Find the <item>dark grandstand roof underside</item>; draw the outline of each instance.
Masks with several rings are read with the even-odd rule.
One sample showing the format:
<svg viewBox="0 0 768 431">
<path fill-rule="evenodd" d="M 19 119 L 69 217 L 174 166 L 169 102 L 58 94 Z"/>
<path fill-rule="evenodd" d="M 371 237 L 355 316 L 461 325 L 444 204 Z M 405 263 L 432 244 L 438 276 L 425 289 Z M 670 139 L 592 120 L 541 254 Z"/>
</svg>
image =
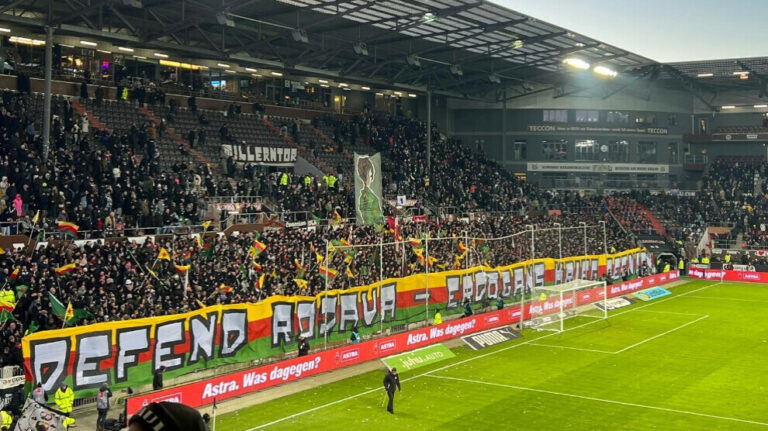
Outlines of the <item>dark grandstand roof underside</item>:
<svg viewBox="0 0 768 431">
<path fill-rule="evenodd" d="M 132 0 L 14 0 L 0 7 L 0 21 L 40 29 L 48 22 L 55 27 L 58 34 L 88 35 L 115 40 L 126 46 L 175 50 L 186 58 L 206 58 L 272 66 L 305 74 L 333 76 L 363 83 L 369 81 L 420 88 L 479 98 L 491 91 L 519 84 L 526 90 L 563 84 L 566 79 L 561 61 L 567 56 L 576 55 L 592 64 L 603 64 L 630 78 L 667 79 L 691 91 L 722 90 L 723 82 L 687 82 L 696 76 L 682 64 L 661 66 L 657 62 L 482 0 L 143 0 L 140 7 L 131 7 Z M 306 42 L 294 40 L 295 29 L 306 31 Z M 356 53 L 352 46 L 365 43 L 367 55 Z M 761 64 L 750 63 L 757 70 L 768 71 L 763 58 Z M 737 88 L 750 84 L 730 79 L 724 84 L 736 84 Z M 451 65 L 458 65 L 464 75 L 452 72 Z M 420 65 L 409 64 L 408 56 L 417 58 Z M 492 82 L 489 75 L 495 75 L 501 82 Z M 690 65 L 692 71 L 705 65 Z"/>
</svg>

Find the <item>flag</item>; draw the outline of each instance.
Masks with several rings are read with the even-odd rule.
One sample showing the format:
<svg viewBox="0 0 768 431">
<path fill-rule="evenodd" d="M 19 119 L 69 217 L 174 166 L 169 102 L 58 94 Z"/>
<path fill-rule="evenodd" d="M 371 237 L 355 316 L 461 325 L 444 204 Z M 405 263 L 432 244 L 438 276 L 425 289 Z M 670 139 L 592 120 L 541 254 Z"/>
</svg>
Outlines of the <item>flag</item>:
<svg viewBox="0 0 768 431">
<path fill-rule="evenodd" d="M 336 248 L 332 242 L 329 242 L 328 245 L 328 250 L 329 254 L 333 254 L 336 250 Z"/>
<path fill-rule="evenodd" d="M 164 248 L 161 247 L 160 251 L 157 257 L 157 259 L 170 261 L 170 255 L 168 251 Z"/>
<path fill-rule="evenodd" d="M 15 280 L 18 278 L 19 270 L 18 266 L 17 269 L 16 267 L 12 273 L 11 272 L 10 279 Z"/>
<path fill-rule="evenodd" d="M 259 289 L 263 289 L 265 278 L 266 274 L 263 274 L 258 278 L 257 283 L 257 288 Z"/>
<path fill-rule="evenodd" d="M 423 254 L 423 249 L 419 248 L 414 248 L 413 251 L 413 253 L 417 256 L 419 261 L 421 265 L 424 265 L 425 264 L 425 260 Z"/>
<path fill-rule="evenodd" d="M 344 261 L 345 263 L 350 264 L 353 260 L 353 256 L 348 254 L 345 258 Z"/>
<path fill-rule="evenodd" d="M 4 249 L 0 247 L 0 255 L 6 254 L 5 250 Z"/>
<path fill-rule="evenodd" d="M 184 274 L 190 269 L 191 265 L 174 265 L 177 272 L 181 274 Z"/>
<path fill-rule="evenodd" d="M 258 250 L 259 253 L 263 252 L 267 247 L 266 244 L 263 243 L 257 240 L 255 240 L 252 245 L 254 247 Z"/>
<path fill-rule="evenodd" d="M 328 278 L 333 279 L 335 278 L 338 272 L 338 271 L 334 270 L 334 269 L 323 266 L 319 266 L 319 271 L 321 275 Z"/>
<path fill-rule="evenodd" d="M 433 257 L 434 256 L 429 256 L 428 261 L 428 263 L 430 267 L 434 265 L 437 261 L 437 258 Z"/>
<path fill-rule="evenodd" d="M 303 266 L 301 264 L 298 259 L 294 259 L 294 265 L 297 270 L 301 271 L 303 270 Z"/>
<path fill-rule="evenodd" d="M 257 249 L 253 246 L 251 246 L 249 247 L 248 256 L 252 258 L 253 258 L 257 257 L 259 253 Z"/>
<path fill-rule="evenodd" d="M 349 266 L 347 266 L 346 269 L 346 276 L 351 279 L 355 277 L 351 270 Z"/>
<path fill-rule="evenodd" d="M 29 288 L 29 286 L 25 284 L 17 286 L 16 285 L 16 290 L 18 298 L 19 299 L 21 299 L 27 292 Z"/>
<path fill-rule="evenodd" d="M 342 222 L 342 218 L 338 212 L 339 211 L 334 210 L 333 215 L 332 225 L 337 226 Z"/>
<path fill-rule="evenodd" d="M 39 325 L 37 321 L 33 320 L 32 320 L 29 325 L 28 329 L 25 332 L 24 336 L 28 335 L 35 332 L 39 329 Z"/>
<path fill-rule="evenodd" d="M 68 321 L 75 317 L 74 316 L 74 310 L 71 301 L 70 301 L 67 306 L 67 307 L 65 311 L 64 320 Z"/>
<path fill-rule="evenodd" d="M 0 311 L 13 311 L 15 307 L 14 304 L 14 303 L 7 301 L 0 301 Z"/>
<path fill-rule="evenodd" d="M 256 270 L 258 272 L 262 272 L 263 270 L 263 268 L 261 264 L 255 261 L 252 262 L 252 263 L 254 270 Z"/>
<path fill-rule="evenodd" d="M 202 235 L 198 235 L 197 239 L 197 243 L 199 248 L 202 249 L 203 247 Z"/>
<path fill-rule="evenodd" d="M 66 312 L 66 308 L 53 294 L 49 292 L 49 299 L 51 307 L 53 314 L 57 316 L 62 319 L 65 317 Z"/>
<path fill-rule="evenodd" d="M 458 250 L 462 253 L 465 253 L 467 250 L 467 248 L 460 240 L 457 246 Z"/>
<path fill-rule="evenodd" d="M 308 285 L 308 281 L 303 279 L 295 278 L 293 280 L 302 291 L 303 291 L 307 290 Z"/>
<path fill-rule="evenodd" d="M 408 241 L 412 246 L 417 247 L 421 245 L 421 239 L 410 237 L 409 236 Z"/>
<path fill-rule="evenodd" d="M 75 263 L 72 263 L 58 267 L 54 270 L 57 275 L 62 275 L 72 271 L 76 268 L 76 264 Z"/>
<path fill-rule="evenodd" d="M 202 223 L 202 227 L 204 231 L 208 229 L 211 224 L 211 222 L 212 221 L 208 220 Z"/>
<path fill-rule="evenodd" d="M 316 254 L 316 259 L 318 264 L 323 262 L 324 258 L 325 257 L 318 253 L 314 253 Z"/>
<path fill-rule="evenodd" d="M 57 225 L 59 231 L 72 236 L 76 236 L 79 230 L 79 226 L 73 223 L 68 222 L 64 221 L 59 221 Z"/>
<path fill-rule="evenodd" d="M 198 299 L 195 300 L 197 304 L 201 309 L 206 307 L 206 305 Z"/>
<path fill-rule="evenodd" d="M 0 323 L 4 323 L 9 320 L 13 320 L 18 322 L 18 321 L 13 315 L 10 311 L 3 309 L 0 313 Z"/>
<path fill-rule="evenodd" d="M 157 273 L 155 272 L 147 265 L 146 268 L 149 273 L 155 278 L 157 278 Z"/>
<path fill-rule="evenodd" d="M 232 291 L 232 287 L 224 284 L 223 282 L 217 289 L 218 292 L 220 293 L 224 293 L 224 294 L 228 293 Z"/>
<path fill-rule="evenodd" d="M 35 215 L 32 219 L 31 222 L 32 220 L 33 225 L 37 224 L 39 220 L 40 210 L 37 210 L 36 214 Z"/>
</svg>

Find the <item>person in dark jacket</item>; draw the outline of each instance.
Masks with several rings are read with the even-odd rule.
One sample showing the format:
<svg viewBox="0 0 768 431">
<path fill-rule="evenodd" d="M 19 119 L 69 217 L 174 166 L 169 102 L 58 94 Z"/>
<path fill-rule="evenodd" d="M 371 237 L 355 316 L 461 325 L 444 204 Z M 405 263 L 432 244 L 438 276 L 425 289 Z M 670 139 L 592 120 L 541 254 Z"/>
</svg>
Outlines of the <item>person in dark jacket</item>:
<svg viewBox="0 0 768 431">
<path fill-rule="evenodd" d="M 163 387 L 163 374 L 165 370 L 166 366 L 162 366 L 157 370 L 155 371 L 153 381 L 153 389 L 155 390 L 162 389 Z"/>
<path fill-rule="evenodd" d="M 304 336 L 300 336 L 299 338 L 298 351 L 298 356 L 305 356 L 309 353 L 310 346 L 308 342 Z"/>
<path fill-rule="evenodd" d="M 396 368 L 393 368 L 387 372 L 384 378 L 383 383 L 385 389 L 388 397 L 388 401 L 387 410 L 389 413 L 394 414 L 393 407 L 395 388 L 396 387 L 398 391 L 401 391 L 400 379 Z"/>
<path fill-rule="evenodd" d="M 181 403 L 164 402 L 152 403 L 144 407 L 130 418 L 128 431 L 178 430 L 189 431 L 205 431 L 205 424 L 202 417 L 198 411 Z"/>
</svg>

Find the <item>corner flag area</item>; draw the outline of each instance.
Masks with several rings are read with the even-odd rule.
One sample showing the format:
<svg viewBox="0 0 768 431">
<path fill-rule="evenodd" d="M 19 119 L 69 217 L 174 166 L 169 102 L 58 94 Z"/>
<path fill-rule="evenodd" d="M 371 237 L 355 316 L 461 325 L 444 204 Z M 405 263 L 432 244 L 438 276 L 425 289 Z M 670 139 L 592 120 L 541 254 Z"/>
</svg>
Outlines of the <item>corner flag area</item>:
<svg viewBox="0 0 768 431">
<path fill-rule="evenodd" d="M 649 302 L 640 301 L 614 311 L 604 320 L 574 318 L 567 321 L 564 332 L 539 332 L 525 328 L 522 338 L 477 351 L 457 343 L 452 352 L 457 356 L 410 371 L 401 370 L 402 392 L 397 394 L 394 417 L 381 407 L 383 368 L 217 416 L 216 431 L 323 429 L 348 430 L 496 430 L 500 429 L 612 431 L 617 430 L 768 430 L 768 411 L 764 408 L 768 375 L 760 369 L 768 352 L 768 323 L 763 322 L 768 301 L 768 289 L 759 284 L 689 281 L 671 289 L 671 295 Z"/>
</svg>

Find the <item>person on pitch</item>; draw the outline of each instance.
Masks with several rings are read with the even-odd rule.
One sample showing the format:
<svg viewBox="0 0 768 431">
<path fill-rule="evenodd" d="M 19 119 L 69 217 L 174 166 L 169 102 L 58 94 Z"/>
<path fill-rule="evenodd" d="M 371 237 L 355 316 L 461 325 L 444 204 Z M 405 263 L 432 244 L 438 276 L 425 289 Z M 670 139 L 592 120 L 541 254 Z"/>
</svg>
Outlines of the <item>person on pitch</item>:
<svg viewBox="0 0 768 431">
<path fill-rule="evenodd" d="M 393 368 L 387 372 L 383 381 L 384 388 L 385 388 L 388 398 L 387 411 L 392 414 L 394 414 L 393 407 L 394 396 L 396 387 L 398 391 L 401 391 L 400 379 L 396 368 Z"/>
</svg>

